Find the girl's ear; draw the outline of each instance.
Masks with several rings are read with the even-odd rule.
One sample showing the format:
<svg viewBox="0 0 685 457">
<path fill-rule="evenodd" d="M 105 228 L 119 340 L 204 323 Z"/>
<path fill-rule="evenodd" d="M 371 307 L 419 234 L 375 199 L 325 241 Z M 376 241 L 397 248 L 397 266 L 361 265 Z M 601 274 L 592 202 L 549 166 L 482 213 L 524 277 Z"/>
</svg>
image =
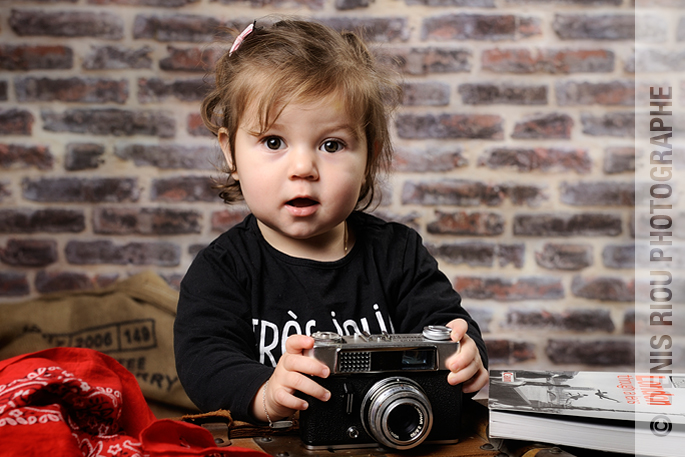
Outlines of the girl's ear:
<svg viewBox="0 0 685 457">
<path fill-rule="evenodd" d="M 236 180 L 238 180 L 238 174 L 236 169 L 231 151 L 229 136 L 228 131 L 226 128 L 223 127 L 219 129 L 217 136 L 219 143 L 228 166 L 228 169 L 234 171 L 230 175 Z"/>
</svg>

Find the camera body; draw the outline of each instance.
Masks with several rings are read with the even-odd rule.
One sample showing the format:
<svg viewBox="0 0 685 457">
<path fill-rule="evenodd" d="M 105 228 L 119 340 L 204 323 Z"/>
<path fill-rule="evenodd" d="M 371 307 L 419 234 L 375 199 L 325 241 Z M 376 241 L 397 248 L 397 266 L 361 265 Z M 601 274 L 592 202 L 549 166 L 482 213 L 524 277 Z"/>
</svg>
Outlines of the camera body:
<svg viewBox="0 0 685 457">
<path fill-rule="evenodd" d="M 461 387 L 448 384 L 446 359 L 459 350 L 459 343 L 450 340 L 450 328 L 442 326 L 427 326 L 421 334 L 395 334 L 342 336 L 331 332 L 314 333 L 315 345 L 305 353 L 329 366 L 331 374 L 327 379 L 316 378 L 317 382 L 330 391 L 332 395 L 327 403 L 305 395 L 309 408 L 300 412 L 300 436 L 305 446 L 310 449 L 356 448 L 381 446 L 398 449 L 410 449 L 424 442 L 451 443 L 458 441 L 461 405 Z"/>
</svg>

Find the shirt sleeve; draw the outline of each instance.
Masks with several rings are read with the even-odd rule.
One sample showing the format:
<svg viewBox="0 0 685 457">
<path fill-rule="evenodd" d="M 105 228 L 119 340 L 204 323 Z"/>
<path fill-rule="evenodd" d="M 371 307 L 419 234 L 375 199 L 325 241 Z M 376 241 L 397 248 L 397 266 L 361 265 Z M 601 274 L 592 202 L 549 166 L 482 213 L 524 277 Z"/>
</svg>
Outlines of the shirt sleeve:
<svg viewBox="0 0 685 457">
<path fill-rule="evenodd" d="M 273 369 L 259 363 L 252 326 L 252 318 L 245 289 L 226 252 L 220 246 L 210 245 L 197 256 L 181 283 L 177 315 L 174 326 L 174 347 L 178 376 L 189 398 L 203 411 L 213 411 L 219 409 L 229 409 L 236 420 L 254 421 L 251 412 L 251 403 L 258 390 L 271 374 Z"/>
<path fill-rule="evenodd" d="M 447 277 L 438 267 L 438 263 L 425 247 L 419 234 L 413 230 L 409 230 L 404 245 L 403 257 L 399 263 L 400 268 L 397 282 L 394 287 L 398 290 L 397 301 L 397 307 L 393 320 L 398 323 L 396 331 L 403 333 L 412 333 L 421 332 L 425 325 L 444 325 L 457 318 L 463 318 L 468 324 L 467 333 L 475 342 L 479 350 L 484 367 L 488 368 L 488 358 L 486 346 L 479 327 L 477 323 L 462 306 L 461 297 Z"/>
</svg>

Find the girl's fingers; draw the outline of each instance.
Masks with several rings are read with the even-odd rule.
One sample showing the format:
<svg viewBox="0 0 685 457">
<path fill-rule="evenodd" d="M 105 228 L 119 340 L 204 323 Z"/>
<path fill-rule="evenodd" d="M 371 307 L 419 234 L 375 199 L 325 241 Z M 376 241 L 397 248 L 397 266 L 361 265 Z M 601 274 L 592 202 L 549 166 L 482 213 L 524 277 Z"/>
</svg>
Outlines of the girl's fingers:
<svg viewBox="0 0 685 457">
<path fill-rule="evenodd" d="M 468 329 L 468 323 L 463 319 L 459 318 L 453 320 L 449 322 L 446 326 L 452 329 L 451 337 L 452 341 L 459 341 L 465 336 Z"/>
<path fill-rule="evenodd" d="M 465 393 L 477 392 L 486 385 L 489 381 L 489 376 L 488 372 L 485 368 L 481 368 L 475 375 L 462 386 L 462 391 Z"/>
<path fill-rule="evenodd" d="M 286 372 L 296 372 L 318 377 L 325 378 L 330 374 L 330 369 L 321 362 L 313 358 L 307 357 L 301 355 L 285 354 L 282 357 L 282 365 Z"/>
<path fill-rule="evenodd" d="M 301 354 L 304 350 L 313 348 L 314 342 L 314 338 L 304 335 L 295 334 L 288 337 L 286 341 L 286 353 L 293 354 Z"/>
</svg>

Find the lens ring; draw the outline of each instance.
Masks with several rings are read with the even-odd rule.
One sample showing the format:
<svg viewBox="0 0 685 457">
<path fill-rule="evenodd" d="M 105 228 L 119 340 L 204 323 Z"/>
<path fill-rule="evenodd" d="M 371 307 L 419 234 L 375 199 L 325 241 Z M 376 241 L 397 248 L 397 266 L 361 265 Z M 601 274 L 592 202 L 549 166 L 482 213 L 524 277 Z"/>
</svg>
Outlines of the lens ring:
<svg viewBox="0 0 685 457">
<path fill-rule="evenodd" d="M 390 441 L 396 445 L 413 447 L 421 443 L 426 437 L 425 429 L 429 414 L 424 405 L 414 399 L 404 398 L 406 399 L 396 401 L 384 409 L 383 413 L 382 424 L 383 435 Z M 402 423 L 397 423 L 397 419 L 404 419 Z M 400 413 L 403 417 L 397 417 Z"/>
<path fill-rule="evenodd" d="M 408 378 L 400 377 L 391 377 L 377 382 L 368 390 L 362 402 L 361 415 L 362 423 L 366 431 L 374 440 L 387 447 L 398 449 L 409 449 L 415 447 L 425 440 L 432 428 L 432 422 L 433 416 L 430 402 L 421 388 L 416 382 Z M 415 412 L 415 420 L 407 422 L 406 427 L 414 426 L 412 430 L 404 429 L 401 434 L 391 426 L 396 414 L 403 411 Z"/>
</svg>

